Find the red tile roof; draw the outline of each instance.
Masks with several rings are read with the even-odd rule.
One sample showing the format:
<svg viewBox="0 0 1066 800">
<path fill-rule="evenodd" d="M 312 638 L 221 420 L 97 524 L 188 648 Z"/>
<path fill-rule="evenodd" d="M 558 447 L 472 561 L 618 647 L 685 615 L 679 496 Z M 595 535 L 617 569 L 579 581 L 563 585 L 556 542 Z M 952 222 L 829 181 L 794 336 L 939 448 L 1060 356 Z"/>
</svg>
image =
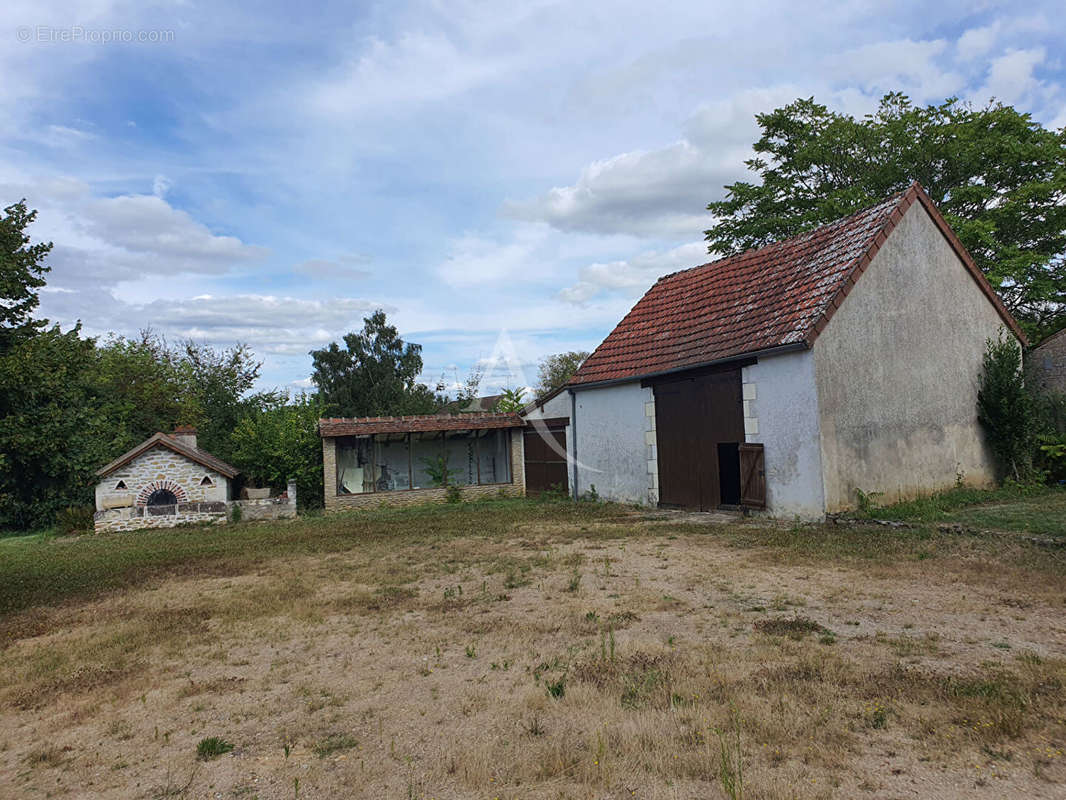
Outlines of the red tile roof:
<svg viewBox="0 0 1066 800">
<path fill-rule="evenodd" d="M 920 201 L 1012 331 L 1025 343 L 1024 334 L 921 187 L 916 182 L 907 190 L 852 215 L 790 239 L 665 276 L 653 286 L 583 364 L 570 381 L 571 386 L 630 379 L 700 366 L 782 347 L 810 347 L 910 205 Z"/>
<path fill-rule="evenodd" d="M 151 437 L 97 471 L 96 475 L 102 478 L 122 467 L 157 445 L 162 446 L 191 460 L 228 478 L 232 478 L 241 473 L 238 469 L 207 452 L 197 447 L 191 447 L 175 439 L 172 435 L 158 432 Z M 179 428 L 177 432 L 184 430 Z M 190 431 L 195 429 L 184 429 Z"/>
<path fill-rule="evenodd" d="M 319 420 L 319 433 L 323 438 L 381 433 L 401 433 L 522 427 L 525 423 L 517 413 L 478 414 L 474 412 L 460 415 L 432 415 L 350 418 L 328 418 Z"/>
</svg>

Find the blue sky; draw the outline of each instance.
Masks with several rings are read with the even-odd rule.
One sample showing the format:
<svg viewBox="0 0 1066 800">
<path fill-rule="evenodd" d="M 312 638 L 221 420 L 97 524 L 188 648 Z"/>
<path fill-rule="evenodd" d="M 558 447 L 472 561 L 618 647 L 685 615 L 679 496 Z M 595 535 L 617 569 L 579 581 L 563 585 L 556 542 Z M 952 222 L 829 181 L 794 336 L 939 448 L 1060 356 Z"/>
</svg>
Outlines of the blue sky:
<svg viewBox="0 0 1066 800">
<path fill-rule="evenodd" d="M 41 313 L 68 326 L 80 318 L 87 332 L 132 334 L 149 325 L 174 340 L 188 337 L 222 346 L 245 340 L 264 361 L 263 386 L 302 387 L 311 372 L 308 351 L 340 337 L 377 306 L 385 309 L 407 340 L 422 343 L 426 380 L 463 378 L 475 362 L 488 366 L 485 388 L 532 382 L 537 360 L 556 351 L 593 348 L 658 276 L 706 261 L 702 232 L 711 222 L 703 207 L 740 176 L 756 132 L 753 115 L 806 95 L 853 114 L 868 113 L 885 91 L 902 90 L 921 103 L 956 95 L 983 105 L 993 95 L 1056 128 L 1066 125 L 1066 29 L 1058 3 L 810 3 L 797 15 L 795 3 L 373 3 L 79 2 L 6 2 L 0 21 L 0 203 L 24 198 L 41 212 L 33 234 L 56 243 Z"/>
</svg>

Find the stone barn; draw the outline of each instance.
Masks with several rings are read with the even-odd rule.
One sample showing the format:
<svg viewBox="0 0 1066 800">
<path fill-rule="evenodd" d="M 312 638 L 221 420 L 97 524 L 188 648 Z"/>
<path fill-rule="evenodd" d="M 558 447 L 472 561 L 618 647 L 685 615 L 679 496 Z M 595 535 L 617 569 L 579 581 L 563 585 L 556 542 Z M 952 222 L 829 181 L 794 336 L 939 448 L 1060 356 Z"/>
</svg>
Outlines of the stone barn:
<svg viewBox="0 0 1066 800">
<path fill-rule="evenodd" d="M 570 479 L 575 497 L 591 491 L 612 500 L 701 510 L 763 508 L 779 516 L 817 518 L 855 506 L 860 491 L 891 501 L 951 487 L 958 481 L 981 486 L 994 480 L 994 466 L 977 419 L 976 395 L 986 341 L 1006 330 L 1024 344 L 1024 334 L 922 188 L 917 185 L 853 215 L 790 239 L 665 276 L 653 286 L 577 371 L 568 386 L 572 407 L 569 423 Z"/>
<path fill-rule="evenodd" d="M 237 469 L 198 447 L 194 428 L 178 428 L 172 434 L 158 433 L 97 471 L 95 527 L 97 531 L 126 530 L 153 527 L 171 527 L 183 523 L 225 518 L 233 479 L 240 473 Z"/>
<path fill-rule="evenodd" d="M 1046 338 L 1042 343 L 1031 350 L 1027 359 L 1027 377 L 1033 387 L 1041 391 L 1066 395 L 1066 328 Z"/>
</svg>

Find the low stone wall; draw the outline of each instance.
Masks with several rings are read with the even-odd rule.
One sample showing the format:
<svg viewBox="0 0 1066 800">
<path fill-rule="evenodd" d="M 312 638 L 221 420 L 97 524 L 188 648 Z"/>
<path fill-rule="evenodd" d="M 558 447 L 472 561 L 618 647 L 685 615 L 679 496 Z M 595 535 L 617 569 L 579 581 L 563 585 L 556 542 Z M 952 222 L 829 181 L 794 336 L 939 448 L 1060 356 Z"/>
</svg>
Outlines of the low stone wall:
<svg viewBox="0 0 1066 800">
<path fill-rule="evenodd" d="M 327 508 L 328 512 L 356 509 L 370 509 L 384 507 L 393 507 L 446 502 L 448 488 L 427 488 L 385 492 L 376 492 L 333 496 Z M 460 494 L 463 500 L 473 500 L 481 498 L 496 497 L 502 493 L 513 498 L 524 495 L 524 487 L 515 483 L 490 485 L 474 485 L 460 487 Z"/>
<path fill-rule="evenodd" d="M 164 528 L 208 522 L 213 523 L 224 523 L 227 519 L 229 503 L 217 501 L 200 503 L 193 502 L 162 506 L 135 506 L 97 511 L 94 517 L 94 525 L 96 533 L 156 528 Z"/>
<path fill-rule="evenodd" d="M 297 516 L 295 486 L 291 486 L 287 496 L 266 499 L 204 502 L 185 502 L 174 505 L 152 506 L 130 506 L 96 511 L 94 518 L 94 528 L 97 533 L 173 527 L 191 524 L 224 524 L 233 517 L 233 507 L 239 508 L 242 520 L 267 520 L 292 519 Z"/>
<path fill-rule="evenodd" d="M 242 520 L 270 520 L 295 518 L 297 514 L 295 500 L 284 497 L 277 497 L 266 499 L 256 499 L 232 501 L 228 505 L 240 507 Z"/>
</svg>

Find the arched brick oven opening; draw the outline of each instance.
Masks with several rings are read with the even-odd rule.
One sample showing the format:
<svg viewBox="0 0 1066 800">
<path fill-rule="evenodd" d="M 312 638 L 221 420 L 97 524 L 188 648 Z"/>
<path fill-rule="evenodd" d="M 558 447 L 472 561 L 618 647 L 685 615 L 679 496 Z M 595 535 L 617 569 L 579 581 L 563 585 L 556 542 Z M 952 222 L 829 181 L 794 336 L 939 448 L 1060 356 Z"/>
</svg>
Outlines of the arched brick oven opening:
<svg viewBox="0 0 1066 800">
<path fill-rule="evenodd" d="M 149 483 L 142 487 L 138 494 L 137 505 L 144 506 L 172 505 L 189 501 L 186 491 L 179 484 L 169 480 L 157 480 Z"/>
<path fill-rule="evenodd" d="M 147 497 L 146 505 L 151 506 L 157 506 L 176 505 L 178 501 L 176 495 L 171 491 L 167 489 L 156 489 Z"/>
</svg>

